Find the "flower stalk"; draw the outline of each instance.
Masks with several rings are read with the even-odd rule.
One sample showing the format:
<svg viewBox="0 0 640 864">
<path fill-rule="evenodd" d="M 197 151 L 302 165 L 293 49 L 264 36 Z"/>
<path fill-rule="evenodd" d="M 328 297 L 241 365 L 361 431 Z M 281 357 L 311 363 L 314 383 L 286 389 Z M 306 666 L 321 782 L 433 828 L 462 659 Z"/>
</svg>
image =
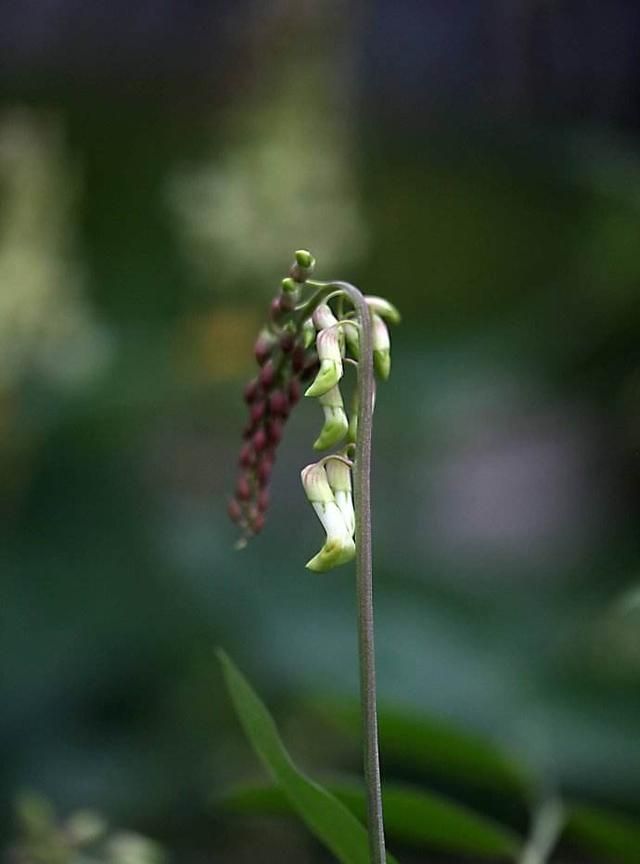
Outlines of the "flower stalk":
<svg viewBox="0 0 640 864">
<path fill-rule="evenodd" d="M 244 541 L 262 529 L 269 496 L 267 486 L 285 421 L 307 385 L 304 396 L 317 399 L 324 412 L 324 425 L 313 447 L 319 451 L 339 445 L 343 448 L 302 469 L 301 476 L 303 488 L 327 536 L 321 550 L 307 562 L 307 569 L 321 573 L 355 559 L 360 687 L 370 864 L 386 864 L 379 757 L 374 635 L 370 476 L 375 385 L 374 371 L 382 381 L 390 374 L 390 339 L 386 322 L 399 323 L 399 312 L 385 298 L 364 296 L 355 286 L 345 282 L 317 282 L 310 279 L 315 262 L 309 252 L 301 250 L 271 305 L 269 321 L 256 342 L 255 355 L 260 368 L 258 376 L 244 389 L 249 414 L 235 495 L 228 512 L 244 533 Z M 346 413 L 341 389 L 347 368 L 357 367 L 357 383 L 351 398 L 350 417 Z"/>
</svg>

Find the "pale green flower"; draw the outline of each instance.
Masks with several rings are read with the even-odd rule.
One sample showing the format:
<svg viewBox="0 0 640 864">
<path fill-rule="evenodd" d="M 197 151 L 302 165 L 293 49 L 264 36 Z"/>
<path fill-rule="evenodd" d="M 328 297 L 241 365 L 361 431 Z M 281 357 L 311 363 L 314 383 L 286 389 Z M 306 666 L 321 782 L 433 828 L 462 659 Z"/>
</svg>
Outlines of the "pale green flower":
<svg viewBox="0 0 640 864">
<path fill-rule="evenodd" d="M 355 545 L 341 510 L 338 506 L 327 478 L 326 470 L 321 463 L 313 463 L 302 470 L 301 477 L 305 493 L 326 532 L 326 540 L 320 551 L 306 563 L 306 568 L 316 572 L 324 572 L 352 560 L 355 556 Z"/>
<path fill-rule="evenodd" d="M 343 439 L 347 432 L 349 427 L 348 419 L 344 409 L 344 404 L 339 387 L 337 385 L 319 397 L 319 402 L 323 409 L 325 420 L 320 434 L 313 446 L 315 450 L 322 450 L 333 446 Z"/>
<path fill-rule="evenodd" d="M 320 369 L 315 379 L 305 393 L 305 396 L 317 397 L 326 393 L 339 382 L 343 374 L 342 358 L 338 333 L 338 329 L 332 326 L 328 329 L 320 330 L 316 340 L 316 347 L 320 364 Z"/>
<path fill-rule="evenodd" d="M 355 517 L 352 493 L 351 470 L 350 466 L 342 458 L 328 458 L 326 465 L 326 472 L 328 481 L 337 505 L 343 516 L 348 531 L 352 537 L 355 531 Z"/>
</svg>

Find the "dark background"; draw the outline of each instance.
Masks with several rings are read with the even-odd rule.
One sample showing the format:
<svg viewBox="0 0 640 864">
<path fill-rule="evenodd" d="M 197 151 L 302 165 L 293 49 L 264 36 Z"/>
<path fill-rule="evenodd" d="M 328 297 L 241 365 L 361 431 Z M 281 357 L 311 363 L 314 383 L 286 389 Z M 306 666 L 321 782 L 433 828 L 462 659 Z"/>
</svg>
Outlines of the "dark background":
<svg viewBox="0 0 640 864">
<path fill-rule="evenodd" d="M 236 659 L 271 705 L 292 751 L 309 770 L 358 769 L 358 747 L 312 715 L 307 700 L 358 694 L 352 569 L 316 576 L 303 568 L 323 537 L 298 481 L 319 425 L 317 407 L 302 404 L 289 424 L 274 478 L 274 501 L 266 531 L 240 554 L 225 512 L 244 418 L 240 387 L 253 372 L 252 341 L 295 248 L 309 247 L 317 257 L 319 278 L 345 278 L 398 304 L 404 323 L 393 334 L 393 377 L 379 392 L 375 430 L 374 482 L 379 684 L 382 702 L 451 722 L 495 741 L 548 785 L 639 817 L 640 617 L 640 302 L 640 7 L 635 2 L 435 2 L 98 2 L 50 1 L 0 4 L 0 353 L 1 783 L 3 835 L 12 837 L 12 800 L 25 787 L 46 793 L 63 814 L 85 805 L 161 841 L 181 861 L 296 860 L 325 860 L 297 823 L 223 816 L 214 801 L 231 783 L 260 774 L 223 689 L 212 649 L 220 644 Z M 385 771 L 401 778 L 407 768 L 387 763 Z"/>
</svg>

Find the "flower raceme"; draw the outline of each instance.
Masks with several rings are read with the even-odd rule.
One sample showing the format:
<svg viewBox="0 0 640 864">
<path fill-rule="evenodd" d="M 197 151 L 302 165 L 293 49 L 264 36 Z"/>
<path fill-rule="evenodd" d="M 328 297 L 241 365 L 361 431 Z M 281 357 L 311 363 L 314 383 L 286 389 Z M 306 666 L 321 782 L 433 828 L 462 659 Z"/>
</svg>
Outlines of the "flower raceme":
<svg viewBox="0 0 640 864">
<path fill-rule="evenodd" d="M 306 384 L 305 396 L 317 399 L 323 411 L 324 424 L 313 446 L 318 451 L 339 445 L 342 449 L 306 467 L 301 474 L 304 491 L 326 532 L 325 544 L 307 564 L 308 569 L 321 572 L 350 561 L 355 555 L 354 531 L 355 525 L 351 477 L 352 463 L 348 457 L 356 444 L 358 407 L 355 388 L 352 395 L 350 417 L 345 410 L 341 388 L 347 363 L 357 366 L 360 359 L 359 325 L 349 296 L 335 284 L 311 281 L 315 261 L 309 252 L 302 250 L 295 253 L 295 261 L 270 306 L 268 320 L 258 336 L 254 350 L 259 373 L 245 386 L 244 397 L 249 415 L 244 431 L 235 494 L 229 503 L 229 515 L 242 531 L 241 544 L 262 530 L 269 501 L 269 482 L 286 422 Z M 388 378 L 390 370 L 390 340 L 386 322 L 397 324 L 401 318 L 396 308 L 382 297 L 364 296 L 371 313 L 374 369 L 381 380 Z"/>
</svg>

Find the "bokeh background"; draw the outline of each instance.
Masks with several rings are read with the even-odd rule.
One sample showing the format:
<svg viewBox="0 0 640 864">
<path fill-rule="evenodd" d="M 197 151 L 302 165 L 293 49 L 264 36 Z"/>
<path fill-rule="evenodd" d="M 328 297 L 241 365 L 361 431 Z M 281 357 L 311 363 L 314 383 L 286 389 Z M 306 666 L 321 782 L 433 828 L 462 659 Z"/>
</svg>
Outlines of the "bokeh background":
<svg viewBox="0 0 640 864">
<path fill-rule="evenodd" d="M 382 703 L 485 736 L 526 765 L 542 784 L 640 817 L 640 542 L 640 8 L 633 2 L 411 0 L 109 3 L 51 0 L 0 7 L 0 494 L 1 638 L 0 785 L 2 836 L 12 838 L 12 801 L 25 788 L 45 793 L 63 814 L 84 805 L 157 840 L 180 862 L 329 861 L 297 822 L 226 814 L 215 803 L 229 785 L 261 774 L 224 692 L 213 649 L 223 645 L 266 697 L 297 760 L 312 772 L 359 769 L 358 745 L 309 706 L 357 697 L 353 573 L 347 568 L 318 577 L 302 567 L 322 538 L 298 482 L 320 422 L 316 407 L 302 404 L 290 419 L 276 472 L 267 530 L 239 554 L 226 512 L 244 415 L 240 388 L 253 371 L 252 342 L 295 248 L 308 247 L 318 259 L 318 278 L 345 278 L 398 304 L 404 324 L 393 332 L 393 377 L 379 392 L 375 433 L 374 482 L 379 687 Z M 386 759 L 386 773 L 428 784 L 400 760 Z"/>
</svg>

